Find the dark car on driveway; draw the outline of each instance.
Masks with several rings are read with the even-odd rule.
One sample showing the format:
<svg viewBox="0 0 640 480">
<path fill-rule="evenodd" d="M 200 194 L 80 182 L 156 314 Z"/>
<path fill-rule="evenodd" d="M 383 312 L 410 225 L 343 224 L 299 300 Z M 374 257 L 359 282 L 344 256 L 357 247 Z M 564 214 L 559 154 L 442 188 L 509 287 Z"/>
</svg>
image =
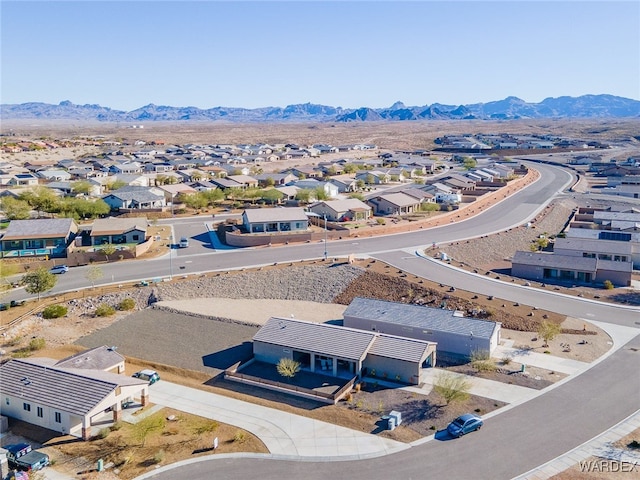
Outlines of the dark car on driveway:
<svg viewBox="0 0 640 480">
<path fill-rule="evenodd" d="M 447 429 L 448 433 L 455 437 L 460 437 L 468 433 L 478 430 L 482 427 L 483 423 L 481 418 L 473 414 L 465 414 L 460 416 L 448 425 Z"/>
</svg>

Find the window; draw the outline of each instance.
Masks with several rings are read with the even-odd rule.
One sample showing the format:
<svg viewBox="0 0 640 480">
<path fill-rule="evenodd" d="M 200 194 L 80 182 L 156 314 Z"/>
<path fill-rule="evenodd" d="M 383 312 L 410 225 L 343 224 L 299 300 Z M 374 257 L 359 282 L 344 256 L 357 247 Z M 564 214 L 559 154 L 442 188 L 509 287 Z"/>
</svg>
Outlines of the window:
<svg viewBox="0 0 640 480">
<path fill-rule="evenodd" d="M 55 416 L 55 422 L 57 423 L 61 423 L 61 413 L 59 412 L 55 412 L 54 418 Z"/>
<path fill-rule="evenodd" d="M 23 403 L 23 409 L 28 412 L 32 411 L 31 410 L 31 405 L 28 403 Z"/>
<path fill-rule="evenodd" d="M 41 418 L 43 417 L 43 408 L 41 407 L 37 407 L 37 416 Z"/>
</svg>

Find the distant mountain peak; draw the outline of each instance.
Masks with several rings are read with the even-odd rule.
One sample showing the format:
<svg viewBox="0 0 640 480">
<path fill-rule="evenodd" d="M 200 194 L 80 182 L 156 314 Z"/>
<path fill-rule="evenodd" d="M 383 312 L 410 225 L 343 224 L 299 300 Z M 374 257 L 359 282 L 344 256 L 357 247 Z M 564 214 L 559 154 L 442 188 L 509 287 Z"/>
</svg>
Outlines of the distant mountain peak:
<svg viewBox="0 0 640 480">
<path fill-rule="evenodd" d="M 38 102 L 32 102 L 14 105 L 4 104 L 0 106 L 0 116 L 1 120 L 16 119 L 30 119 L 77 120 L 111 122 L 164 121 L 219 121 L 245 123 L 290 122 L 347 122 L 489 119 L 543 118 L 640 118 L 640 101 L 607 94 L 590 94 L 577 97 L 566 96 L 545 98 L 541 103 L 529 103 L 515 96 L 509 96 L 501 100 L 465 105 L 450 105 L 435 103 L 428 105 L 408 107 L 401 101 L 397 101 L 389 108 L 376 109 L 364 106 L 355 110 L 310 103 L 295 104 L 284 107 L 266 107 L 251 109 L 218 106 L 214 108 L 202 109 L 193 106 L 183 107 L 164 106 L 151 103 L 128 112 L 116 110 L 95 104 L 78 105 L 66 99 L 57 105 Z"/>
</svg>

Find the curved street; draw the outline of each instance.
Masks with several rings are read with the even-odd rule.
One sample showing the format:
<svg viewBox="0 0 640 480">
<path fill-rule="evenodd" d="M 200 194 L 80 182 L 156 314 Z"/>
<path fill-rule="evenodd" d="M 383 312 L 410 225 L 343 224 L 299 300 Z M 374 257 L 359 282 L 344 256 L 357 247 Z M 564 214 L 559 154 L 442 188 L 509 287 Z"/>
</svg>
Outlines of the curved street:
<svg viewBox="0 0 640 480">
<path fill-rule="evenodd" d="M 544 394 L 491 417 L 480 434 L 467 436 L 454 441 L 428 441 L 396 454 L 365 460 L 346 462 L 314 462 L 239 455 L 198 462 L 157 473 L 153 478 L 166 479 L 180 475 L 195 479 L 208 479 L 214 474 L 222 478 L 255 477 L 258 471 L 263 479 L 288 478 L 299 475 L 311 479 L 345 475 L 358 479 L 388 477 L 395 478 L 504 479 L 513 478 L 562 454 L 587 441 L 633 413 L 640 407 L 640 338 L 636 337 L 580 375 L 545 390 Z M 640 325 L 640 309 L 606 304 L 498 281 L 452 268 L 441 262 L 418 256 L 415 252 L 429 244 L 457 241 L 503 231 L 532 219 L 555 196 L 561 193 L 573 179 L 563 168 L 541 164 L 534 167 L 542 173 L 540 179 L 525 189 L 472 218 L 445 226 L 396 235 L 329 242 L 329 256 L 372 256 L 419 276 L 458 288 L 522 303 L 588 320 L 637 329 Z M 173 258 L 173 267 L 184 266 L 180 273 L 198 273 L 323 257 L 324 243 L 224 251 Z M 169 261 L 166 257 L 158 260 L 103 266 L 106 281 L 128 281 L 168 275 Z M 86 282 L 82 266 L 71 271 L 60 279 L 56 292 L 84 287 Z"/>
</svg>

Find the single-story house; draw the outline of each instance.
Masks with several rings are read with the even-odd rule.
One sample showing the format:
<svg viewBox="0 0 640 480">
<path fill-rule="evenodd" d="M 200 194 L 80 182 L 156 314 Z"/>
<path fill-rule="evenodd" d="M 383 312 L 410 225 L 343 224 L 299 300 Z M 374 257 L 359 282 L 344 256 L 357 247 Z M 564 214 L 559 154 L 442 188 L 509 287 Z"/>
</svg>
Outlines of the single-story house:
<svg viewBox="0 0 640 480">
<path fill-rule="evenodd" d="M 125 357 L 116 352 L 116 347 L 110 346 L 100 346 L 83 351 L 65 358 L 56 362 L 54 366 L 65 368 L 74 368 L 98 370 L 120 374 L 125 374 Z"/>
<path fill-rule="evenodd" d="M 161 208 L 167 205 L 163 191 L 155 187 L 141 187 L 127 186 L 114 191 L 101 198 L 114 210 L 122 208 L 137 209 Z"/>
<path fill-rule="evenodd" d="M 362 330 L 324 323 L 318 323 L 295 319 L 271 317 L 253 337 L 253 346 L 254 358 L 259 361 L 276 364 L 283 358 L 292 359 L 300 363 L 302 369 L 333 376 L 350 377 L 372 374 L 398 380 L 410 384 L 419 384 L 421 368 L 436 366 L 436 344 L 432 342 Z"/>
<path fill-rule="evenodd" d="M 621 261 L 606 260 L 595 257 L 585 257 L 568 254 L 545 252 L 515 251 L 512 261 L 511 275 L 522 278 L 544 282 L 568 282 L 584 284 L 602 283 L 607 280 L 618 286 L 630 286 L 631 282 L 633 267 L 631 260 Z"/>
<path fill-rule="evenodd" d="M 91 435 L 91 426 L 110 408 L 113 412 L 113 421 L 119 421 L 122 413 L 122 402 L 139 398 L 142 405 L 148 404 L 148 381 L 96 369 L 88 369 L 57 365 L 55 360 L 43 358 L 30 358 L 28 359 L 12 359 L 0 366 L 0 414 L 64 434 L 69 434 L 88 440 Z"/>
<path fill-rule="evenodd" d="M 254 177 L 259 183 L 260 186 L 267 186 L 271 185 L 280 186 L 285 185 L 288 183 L 298 181 L 298 177 L 291 173 L 262 173 L 264 174 L 259 174 Z"/>
<path fill-rule="evenodd" d="M 326 220 L 339 222 L 346 221 L 351 221 L 368 220 L 372 214 L 372 209 L 370 206 L 358 199 L 345 199 L 343 200 L 319 201 L 309 206 L 308 210 L 323 217 L 326 216 Z"/>
<path fill-rule="evenodd" d="M 96 219 L 93 224 L 90 232 L 91 244 L 95 246 L 99 245 L 108 244 L 141 243 L 145 240 L 148 222 L 146 217 L 133 217 L 129 218 L 121 217 L 110 217 Z"/>
<path fill-rule="evenodd" d="M 337 186 L 338 188 L 338 192 L 341 193 L 354 192 L 358 190 L 358 182 L 353 175 L 337 175 L 339 176 L 334 176 L 328 179 L 327 181 Z"/>
<path fill-rule="evenodd" d="M 9 181 L 9 185 L 16 186 L 33 186 L 38 185 L 38 178 L 30 173 L 18 173 L 13 175 Z"/>
<path fill-rule="evenodd" d="M 192 195 L 198 192 L 196 189 L 188 185 L 183 183 L 173 184 L 163 185 L 156 187 L 164 193 L 165 200 L 168 204 L 174 202 L 180 196 Z"/>
<path fill-rule="evenodd" d="M 299 207 L 292 207 L 290 208 L 278 208 L 248 209 L 243 212 L 242 216 L 244 229 L 249 233 L 299 232 L 308 230 L 309 226 L 309 221 L 304 209 Z"/>
<path fill-rule="evenodd" d="M 402 192 L 396 192 L 381 195 L 368 199 L 366 203 L 373 208 L 374 214 L 379 215 L 397 215 L 411 213 L 419 210 L 422 200 Z"/>
<path fill-rule="evenodd" d="M 297 180 L 291 184 L 301 189 L 305 189 L 312 190 L 320 189 L 330 198 L 334 198 L 338 196 L 339 192 L 338 187 L 334 184 L 329 182 L 314 180 L 316 179 L 305 179 L 301 180 Z"/>
<path fill-rule="evenodd" d="M 244 175 L 229 175 L 226 179 L 232 180 L 240 184 L 244 188 L 258 188 L 258 180 L 252 176 Z"/>
<path fill-rule="evenodd" d="M 211 178 L 209 181 L 214 184 L 218 188 L 224 190 L 231 189 L 235 189 L 233 188 L 239 189 L 244 188 L 242 184 L 233 180 L 226 178 Z"/>
<path fill-rule="evenodd" d="M 375 170 L 369 171 L 361 171 L 356 174 L 356 180 L 360 180 L 369 185 L 376 184 L 384 184 L 390 182 L 391 176 L 386 172 Z"/>
<path fill-rule="evenodd" d="M 12 220 L 0 241 L 2 257 L 37 256 L 66 257 L 67 247 L 77 232 L 78 227 L 74 220 L 69 218 L 54 219 Z"/>
<path fill-rule="evenodd" d="M 59 169 L 48 169 L 46 170 L 42 170 L 38 171 L 36 175 L 41 178 L 47 181 L 68 181 L 71 179 L 71 175 L 68 171 Z"/>
<path fill-rule="evenodd" d="M 344 327 L 399 336 L 437 343 L 439 358 L 468 359 L 474 351 L 485 351 L 492 353 L 499 344 L 501 323 L 463 316 L 460 312 L 451 310 L 356 297 L 344 311 Z"/>
</svg>

